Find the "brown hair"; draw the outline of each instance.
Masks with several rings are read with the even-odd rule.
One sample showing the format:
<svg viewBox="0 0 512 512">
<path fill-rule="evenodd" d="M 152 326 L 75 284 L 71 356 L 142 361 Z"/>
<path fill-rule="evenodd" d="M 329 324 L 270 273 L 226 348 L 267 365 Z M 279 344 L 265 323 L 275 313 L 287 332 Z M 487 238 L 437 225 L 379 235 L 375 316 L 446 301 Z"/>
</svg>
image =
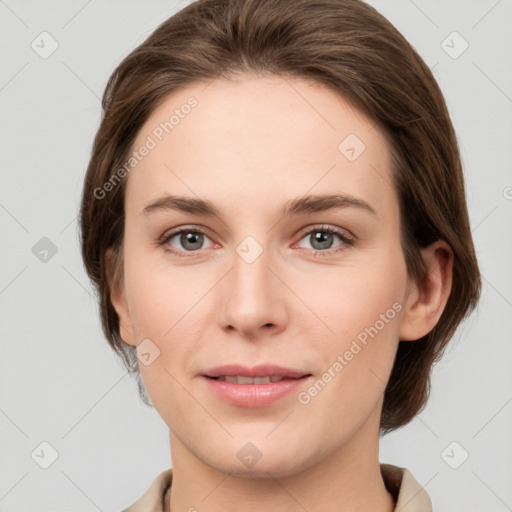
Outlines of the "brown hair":
<svg viewBox="0 0 512 512">
<path fill-rule="evenodd" d="M 402 35 L 375 9 L 359 0 L 199 0 L 189 5 L 165 21 L 139 46 L 128 55 L 112 73 L 103 96 L 103 117 L 96 136 L 84 184 L 80 215 L 82 255 L 86 269 L 99 294 L 102 327 L 110 345 L 121 357 L 129 372 L 137 376 L 142 400 L 151 406 L 140 376 L 135 348 L 123 342 L 119 333 L 119 320 L 110 300 L 109 271 L 106 267 L 106 250 L 114 249 L 114 278 L 122 285 L 122 260 L 125 178 L 102 198 L 97 193 L 124 164 L 139 130 L 149 115 L 170 93 L 193 83 L 245 72 L 267 73 L 306 79 L 329 86 L 371 117 L 388 137 L 393 163 L 393 180 L 400 202 L 402 245 L 409 275 L 419 281 L 425 270 L 419 250 L 440 238 L 449 244 L 454 254 L 452 290 L 441 318 L 432 331 L 417 341 L 400 342 L 393 369 L 385 392 L 380 431 L 384 433 L 406 424 L 425 407 L 430 388 L 430 372 L 459 324 L 476 307 L 481 289 L 481 280 L 471 234 L 465 197 L 463 174 L 456 137 L 443 96 L 429 68 Z"/>
</svg>

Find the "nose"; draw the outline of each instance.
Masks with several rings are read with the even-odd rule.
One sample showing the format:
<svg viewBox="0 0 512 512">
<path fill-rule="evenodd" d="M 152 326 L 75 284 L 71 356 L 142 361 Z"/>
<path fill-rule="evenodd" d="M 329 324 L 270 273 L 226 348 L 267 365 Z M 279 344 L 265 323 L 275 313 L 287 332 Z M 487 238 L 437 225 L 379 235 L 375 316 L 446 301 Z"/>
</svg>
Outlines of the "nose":
<svg viewBox="0 0 512 512">
<path fill-rule="evenodd" d="M 232 260 L 233 264 L 231 270 L 223 281 L 219 291 L 221 295 L 219 303 L 218 320 L 223 329 L 238 331 L 241 336 L 248 338 L 258 338 L 279 333 L 285 328 L 288 317 L 288 312 L 286 306 L 286 287 L 278 276 L 279 272 L 269 255 L 269 251 L 265 249 L 254 261 L 242 252 L 234 252 Z"/>
</svg>

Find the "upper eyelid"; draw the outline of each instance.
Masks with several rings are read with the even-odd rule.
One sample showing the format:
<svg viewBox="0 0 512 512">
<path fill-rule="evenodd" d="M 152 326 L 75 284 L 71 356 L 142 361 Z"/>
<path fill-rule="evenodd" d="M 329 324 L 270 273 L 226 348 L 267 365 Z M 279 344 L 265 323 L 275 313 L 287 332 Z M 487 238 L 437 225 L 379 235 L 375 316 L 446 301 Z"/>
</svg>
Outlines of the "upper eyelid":
<svg viewBox="0 0 512 512">
<path fill-rule="evenodd" d="M 313 231 L 329 231 L 340 236 L 345 236 L 348 238 L 353 239 L 356 237 L 352 233 L 345 228 L 343 228 L 327 224 L 314 224 L 316 225 L 309 226 L 298 232 L 296 236 L 302 235 L 304 236 L 308 234 Z"/>
</svg>

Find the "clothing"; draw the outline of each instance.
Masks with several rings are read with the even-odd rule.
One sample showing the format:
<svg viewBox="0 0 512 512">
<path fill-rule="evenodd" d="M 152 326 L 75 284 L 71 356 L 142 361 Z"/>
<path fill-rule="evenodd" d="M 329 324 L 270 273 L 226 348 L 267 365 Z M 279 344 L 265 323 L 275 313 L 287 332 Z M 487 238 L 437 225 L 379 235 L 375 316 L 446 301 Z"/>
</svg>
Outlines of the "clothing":
<svg viewBox="0 0 512 512">
<path fill-rule="evenodd" d="M 396 501 L 395 512 L 432 512 L 432 504 L 428 495 L 416 480 L 408 469 L 381 463 L 380 466 L 383 479 L 387 489 Z M 154 480 L 148 490 L 134 503 L 121 512 L 164 512 L 164 497 L 166 492 L 172 481 L 172 469 L 168 469 L 159 474 Z"/>
</svg>

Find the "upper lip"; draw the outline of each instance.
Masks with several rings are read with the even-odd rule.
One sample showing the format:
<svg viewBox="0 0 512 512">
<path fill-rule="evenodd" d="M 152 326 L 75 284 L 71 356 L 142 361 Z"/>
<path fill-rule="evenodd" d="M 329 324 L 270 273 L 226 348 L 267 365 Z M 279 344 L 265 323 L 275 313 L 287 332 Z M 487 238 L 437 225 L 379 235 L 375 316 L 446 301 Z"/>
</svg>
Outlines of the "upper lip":
<svg viewBox="0 0 512 512">
<path fill-rule="evenodd" d="M 252 367 L 234 364 L 229 364 L 212 368 L 204 372 L 204 375 L 208 377 L 231 376 L 265 377 L 266 376 L 281 376 L 291 378 L 299 378 L 310 374 L 304 371 L 288 368 L 282 366 L 270 364 L 263 364 Z"/>
</svg>

